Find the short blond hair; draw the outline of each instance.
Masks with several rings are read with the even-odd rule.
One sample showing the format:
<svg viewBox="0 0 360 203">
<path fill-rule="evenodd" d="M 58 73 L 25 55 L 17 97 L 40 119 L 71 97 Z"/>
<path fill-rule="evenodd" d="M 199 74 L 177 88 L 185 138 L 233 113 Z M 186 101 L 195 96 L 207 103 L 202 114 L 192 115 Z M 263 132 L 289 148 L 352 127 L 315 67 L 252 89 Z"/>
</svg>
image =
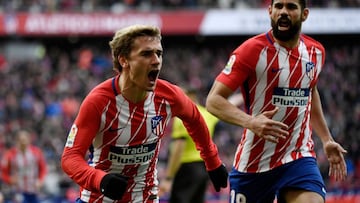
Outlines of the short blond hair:
<svg viewBox="0 0 360 203">
<path fill-rule="evenodd" d="M 159 28 L 155 26 L 149 25 L 133 25 L 121 29 L 116 32 L 113 38 L 109 43 L 111 50 L 113 61 L 113 69 L 121 72 L 122 71 L 122 67 L 118 61 L 118 57 L 119 55 L 123 56 L 128 57 L 132 49 L 132 45 L 133 45 L 135 39 L 142 36 L 150 36 L 159 38 L 161 41 L 161 32 Z"/>
</svg>

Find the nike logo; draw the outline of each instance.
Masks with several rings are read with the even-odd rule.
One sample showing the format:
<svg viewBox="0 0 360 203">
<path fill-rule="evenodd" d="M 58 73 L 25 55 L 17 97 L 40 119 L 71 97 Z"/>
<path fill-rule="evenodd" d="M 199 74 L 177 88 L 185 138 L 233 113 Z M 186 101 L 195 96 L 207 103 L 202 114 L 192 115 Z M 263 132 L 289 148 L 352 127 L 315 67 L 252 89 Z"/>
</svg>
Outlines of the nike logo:
<svg viewBox="0 0 360 203">
<path fill-rule="evenodd" d="M 285 68 L 272 68 L 272 70 L 270 70 L 274 73 L 279 72 Z"/>
<path fill-rule="evenodd" d="M 123 129 L 126 127 L 115 128 L 115 129 L 110 127 L 109 130 L 111 132 L 115 132 L 119 130 Z"/>
</svg>

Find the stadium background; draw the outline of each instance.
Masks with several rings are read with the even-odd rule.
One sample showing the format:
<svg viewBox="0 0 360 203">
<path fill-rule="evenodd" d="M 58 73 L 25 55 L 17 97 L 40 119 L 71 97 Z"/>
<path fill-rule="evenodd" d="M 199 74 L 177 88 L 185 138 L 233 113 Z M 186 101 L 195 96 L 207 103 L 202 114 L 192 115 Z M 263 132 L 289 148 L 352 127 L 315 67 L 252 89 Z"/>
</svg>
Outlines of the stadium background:
<svg viewBox="0 0 360 203">
<path fill-rule="evenodd" d="M 223 68 L 231 51 L 249 37 L 269 29 L 269 22 L 265 5 L 269 2 L 265 0 L 128 0 L 121 1 L 79 0 L 17 0 L 11 1 L 1 0 L 0 8 L 0 155 L 13 144 L 13 131 L 24 126 L 33 129 L 33 141 L 44 150 L 49 168 L 49 173 L 42 194 L 43 202 L 72 202 L 77 195 L 77 187 L 62 172 L 59 164 L 60 157 L 70 125 L 83 98 L 90 89 L 104 79 L 113 75 L 108 44 L 115 30 L 130 24 L 139 23 L 153 24 L 161 27 L 163 34 L 164 59 L 161 77 L 180 85 L 185 83 L 201 89 L 200 96 L 203 102 L 216 74 Z M 348 167 L 348 179 L 344 182 L 338 183 L 328 177 L 327 173 L 328 165 L 319 142 L 316 149 L 320 168 L 325 179 L 329 194 L 327 202 L 360 202 L 360 163 L 359 150 L 360 90 L 360 60 L 360 2 L 356 0 L 310 0 L 311 11 L 310 16 L 303 26 L 305 32 L 323 43 L 327 51 L 326 64 L 319 83 L 319 89 L 322 98 L 325 115 L 333 135 L 348 151 L 346 158 Z M 233 154 L 242 129 L 220 122 L 215 139 L 218 144 L 221 155 L 227 166 L 231 166 Z M 209 203 L 220 203 L 227 202 L 227 190 L 216 194 L 210 186 L 207 198 Z M 159 163 L 159 176 L 163 176 L 163 167 L 167 159 L 166 137 Z M 5 185 L 0 190 L 6 191 Z M 166 197 L 161 200 L 166 203 Z"/>
</svg>

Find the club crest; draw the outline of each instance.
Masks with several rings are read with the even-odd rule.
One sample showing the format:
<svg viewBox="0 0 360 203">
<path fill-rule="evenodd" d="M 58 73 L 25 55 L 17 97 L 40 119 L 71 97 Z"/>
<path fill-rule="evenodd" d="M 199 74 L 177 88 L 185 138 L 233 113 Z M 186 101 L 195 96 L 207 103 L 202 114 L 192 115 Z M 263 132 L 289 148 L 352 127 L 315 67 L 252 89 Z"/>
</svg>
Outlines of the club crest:
<svg viewBox="0 0 360 203">
<path fill-rule="evenodd" d="M 312 80 L 313 78 L 314 80 L 315 74 L 315 64 L 312 62 L 307 62 L 306 65 L 306 74 L 308 77 L 308 78 Z"/>
<path fill-rule="evenodd" d="M 161 122 L 163 119 L 163 117 L 161 116 L 156 116 L 151 119 L 151 124 L 152 132 L 157 135 L 159 136 L 160 135 L 163 133 L 163 123 Z"/>
</svg>

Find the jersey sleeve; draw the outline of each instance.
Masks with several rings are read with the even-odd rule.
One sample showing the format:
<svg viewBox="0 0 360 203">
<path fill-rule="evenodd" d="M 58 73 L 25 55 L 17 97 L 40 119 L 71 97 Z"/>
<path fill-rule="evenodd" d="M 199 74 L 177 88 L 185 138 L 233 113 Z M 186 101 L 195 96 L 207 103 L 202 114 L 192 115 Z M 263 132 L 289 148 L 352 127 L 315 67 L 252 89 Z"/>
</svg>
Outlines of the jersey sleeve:
<svg viewBox="0 0 360 203">
<path fill-rule="evenodd" d="M 198 105 L 198 108 L 204 119 L 206 123 L 209 130 L 211 136 L 213 137 L 215 132 L 216 125 L 218 124 L 219 120 L 218 118 L 209 112 L 208 112 L 204 106 Z"/>
<path fill-rule="evenodd" d="M 10 184 L 11 180 L 11 164 L 10 160 L 12 159 L 11 152 L 12 151 L 7 151 L 3 156 L 1 162 L 1 177 L 2 181 L 8 184 Z"/>
<path fill-rule="evenodd" d="M 100 115 L 99 111 L 96 107 L 95 102 L 95 95 L 90 99 L 88 96 L 83 102 L 73 125 L 70 130 L 65 146 L 62 156 L 62 168 L 64 172 L 68 174 L 70 178 L 74 180 L 78 185 L 86 189 L 99 191 L 101 179 L 106 175 L 106 172 L 94 168 L 88 165 L 87 161 L 85 160 L 85 156 L 95 136 L 98 131 L 100 123 Z"/>
<path fill-rule="evenodd" d="M 188 136 L 188 133 L 182 122 L 179 118 L 175 117 L 173 122 L 171 135 L 173 139 L 179 139 L 184 138 Z"/>
<path fill-rule="evenodd" d="M 200 157 L 204 160 L 205 164 L 207 170 L 213 170 L 221 165 L 221 161 L 219 157 L 217 148 L 212 140 L 207 126 L 203 117 L 199 111 L 195 103 L 189 98 L 185 94 L 179 87 L 176 91 L 176 98 L 177 104 L 173 110 L 175 116 L 179 117 L 182 121 L 190 136 L 194 142 L 198 151 L 200 151 Z"/>
<path fill-rule="evenodd" d="M 236 49 L 232 53 L 228 60 L 226 65 L 222 71 L 217 77 L 216 80 L 222 83 L 234 91 L 244 83 L 248 79 L 250 74 L 254 73 L 256 62 L 258 59 L 258 54 L 259 50 L 257 50 L 258 46 L 252 46 L 254 40 L 247 40 Z"/>
</svg>

